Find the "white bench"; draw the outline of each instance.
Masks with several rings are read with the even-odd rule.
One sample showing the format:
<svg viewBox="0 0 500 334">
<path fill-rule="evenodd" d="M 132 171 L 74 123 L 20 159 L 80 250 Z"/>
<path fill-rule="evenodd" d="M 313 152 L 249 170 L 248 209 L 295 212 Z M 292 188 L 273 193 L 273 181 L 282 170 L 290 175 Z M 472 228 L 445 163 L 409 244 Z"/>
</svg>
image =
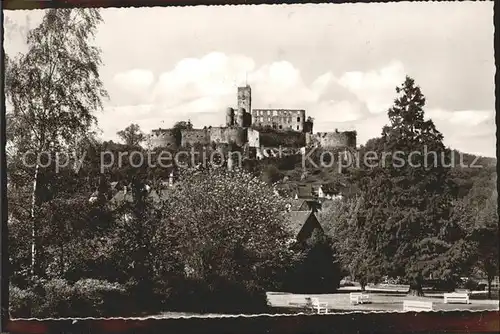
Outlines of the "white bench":
<svg viewBox="0 0 500 334">
<path fill-rule="evenodd" d="M 322 314 L 328 314 L 328 303 L 324 302 L 320 302 L 318 298 L 311 298 L 313 311 L 314 310 L 317 311 L 318 314 L 324 313 Z"/>
<path fill-rule="evenodd" d="M 361 293 L 350 293 L 350 300 L 351 304 L 358 304 L 371 303 L 371 299 L 369 294 Z"/>
<path fill-rule="evenodd" d="M 452 303 L 464 303 L 468 304 L 470 303 L 469 298 L 469 294 L 467 293 L 459 293 L 456 292 L 452 293 L 444 293 L 444 302 L 445 304 Z"/>
<path fill-rule="evenodd" d="M 432 311 L 433 309 L 433 304 L 432 302 L 418 301 L 407 300 L 403 301 L 403 310 L 406 311 L 418 311 L 416 312 L 425 311 Z"/>
</svg>

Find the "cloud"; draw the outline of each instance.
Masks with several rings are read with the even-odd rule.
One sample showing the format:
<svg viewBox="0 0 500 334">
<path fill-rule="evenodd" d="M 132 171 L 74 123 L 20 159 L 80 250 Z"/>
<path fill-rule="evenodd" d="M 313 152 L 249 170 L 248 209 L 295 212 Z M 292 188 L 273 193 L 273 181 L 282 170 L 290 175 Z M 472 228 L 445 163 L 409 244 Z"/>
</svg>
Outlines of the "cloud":
<svg viewBox="0 0 500 334">
<path fill-rule="evenodd" d="M 403 62 L 393 61 L 379 68 L 366 71 L 350 71 L 337 75 L 329 70 L 306 83 L 299 68 L 289 61 L 283 60 L 257 66 L 253 59 L 239 54 L 228 55 L 220 52 L 213 52 L 199 58 L 186 58 L 181 60 L 170 70 L 155 76 L 152 71 L 145 69 L 135 69 L 116 74 L 113 81 L 123 90 L 138 97 L 139 104 L 109 108 L 99 117 L 104 136 L 116 139 L 115 133 L 133 122 L 139 124 L 144 131 L 148 132 L 153 128 L 170 127 L 177 121 L 190 119 L 196 127 L 224 125 L 224 108 L 237 105 L 237 87 L 249 83 L 252 88 L 252 108 L 300 108 L 315 119 L 314 131 L 357 130 L 359 145 L 379 135 L 383 126 L 389 123 L 386 113 L 396 96 L 395 87 L 404 82 L 405 72 Z M 480 132 L 493 135 L 495 127 L 493 119 L 494 113 L 486 110 L 447 110 L 443 108 L 434 108 L 426 110 L 426 116 L 433 119 L 437 127 L 445 136 L 445 144 L 473 150 L 469 143 L 475 144 L 486 139 L 463 139 L 470 135 Z M 484 149 L 488 154 L 492 156 L 492 150 Z"/>
<path fill-rule="evenodd" d="M 138 88 L 141 89 L 147 89 L 153 83 L 154 79 L 154 74 L 150 70 L 138 69 L 134 69 L 126 72 L 115 74 L 114 80 L 118 85 L 125 89 L 130 90 L 134 90 Z"/>
<path fill-rule="evenodd" d="M 237 55 L 233 56 L 228 56 L 222 53 L 214 52 L 200 58 L 187 58 L 178 62 L 172 70 L 161 74 L 150 98 L 157 103 L 167 103 L 170 105 L 177 105 L 185 101 L 211 98 L 222 103 L 230 98 L 234 94 L 234 90 L 237 85 L 237 79 L 246 73 L 253 70 L 255 65 L 252 59 L 242 56 Z"/>
<path fill-rule="evenodd" d="M 155 79 L 152 71 L 143 69 L 133 69 L 123 72 L 117 73 L 113 78 L 114 89 L 112 91 L 112 98 L 118 96 L 127 96 L 127 101 L 135 103 L 148 103 L 149 101 L 150 90 Z"/>
<path fill-rule="evenodd" d="M 368 108 L 371 113 L 384 113 L 393 103 L 395 96 L 395 87 L 401 85 L 405 78 L 405 70 L 403 64 L 398 61 L 393 61 L 388 65 L 378 70 L 372 70 L 367 72 L 353 71 L 345 73 L 339 78 L 338 82 L 355 94 L 361 100 L 366 102 Z"/>
<path fill-rule="evenodd" d="M 106 129 L 102 131 L 113 135 L 122 128 L 126 127 L 129 120 L 136 122 L 147 131 L 158 126 L 168 127 L 177 121 L 190 118 L 196 126 L 224 124 L 224 111 L 227 106 L 237 107 L 237 87 L 249 83 L 252 88 L 252 108 L 295 108 L 306 109 L 308 115 L 314 117 L 318 126 L 318 130 L 325 131 L 334 130 L 323 126 L 332 122 L 339 123 L 356 121 L 365 117 L 369 112 L 365 102 L 338 81 L 332 73 L 328 72 L 320 75 L 309 84 L 305 83 L 300 70 L 290 62 L 283 60 L 257 66 L 253 59 L 238 54 L 228 55 L 218 52 L 213 52 L 199 58 L 188 58 L 180 60 L 171 70 L 159 74 L 156 81 L 153 72 L 145 69 L 135 69 L 119 73 L 114 76 L 114 83 L 126 94 L 128 99 L 133 95 L 138 98 L 137 107 L 133 104 L 115 108 L 110 107 L 100 119 Z"/>
<path fill-rule="evenodd" d="M 472 110 L 452 111 L 440 109 L 430 109 L 426 111 L 426 116 L 436 122 L 441 122 L 445 121 L 455 125 L 476 126 L 494 118 L 494 112 L 485 110 Z"/>
<path fill-rule="evenodd" d="M 218 52 L 214 52 L 198 59 L 191 58 L 182 60 L 170 71 L 161 74 L 152 94 L 152 101 L 165 104 L 174 107 L 189 103 L 194 107 L 193 112 L 212 112 L 236 105 L 236 88 L 247 83 L 252 86 L 252 107 L 257 108 L 306 108 L 310 114 L 340 116 L 349 120 L 358 119 L 368 110 L 364 105 L 366 102 L 358 96 L 357 92 L 352 92 L 346 82 L 353 82 L 348 80 L 339 81 L 332 73 L 328 72 L 320 75 L 310 84 L 306 84 L 299 69 L 290 62 L 284 60 L 262 65 L 257 68 L 255 62 L 250 58 L 239 55 L 227 55 Z M 377 96 L 378 88 L 372 93 L 367 86 L 362 92 L 369 97 L 368 102 L 372 104 L 380 99 L 371 97 Z M 377 78 L 372 78 L 371 83 L 374 87 L 379 87 Z M 379 80 L 384 84 L 389 80 L 384 76 Z M 383 70 L 383 74 L 391 72 Z M 392 102 L 392 97 L 387 100 Z"/>
<path fill-rule="evenodd" d="M 495 156 L 495 135 L 496 131 L 495 118 L 495 110 L 461 110 L 455 111 L 440 109 L 428 109 L 426 112 L 426 117 L 432 119 L 438 129 L 444 136 L 444 143 L 453 148 L 470 153 L 475 153 L 487 156 Z"/>
<path fill-rule="evenodd" d="M 252 85 L 255 107 L 280 107 L 303 108 L 317 120 L 315 128 L 326 131 L 336 127 L 359 129 L 358 138 L 379 134 L 381 125 L 386 124 L 386 110 L 396 96 L 394 88 L 403 81 L 403 73 L 414 78 L 426 97 L 428 108 L 444 110 L 441 116 L 433 115 L 435 121 L 446 140 L 463 142 L 469 151 L 472 140 L 459 139 L 474 134 L 489 134 L 478 147 L 487 147 L 494 155 L 495 143 L 493 118 L 482 121 L 478 113 L 494 110 L 494 74 L 493 39 L 494 27 L 490 18 L 494 9 L 492 2 L 442 3 L 410 2 L 403 4 L 338 5 L 228 6 L 124 9 L 110 8 L 101 10 L 105 24 L 100 25 L 96 43 L 102 50 L 103 66 L 99 73 L 110 94 L 112 105 L 132 109 L 151 104 L 146 114 L 140 113 L 140 121 L 149 127 L 156 126 L 164 119 L 163 126 L 170 126 L 178 119 L 192 118 L 196 125 L 224 123 L 223 109 L 236 104 L 236 87 L 248 81 Z M 25 50 L 25 35 L 19 27 L 34 27 L 44 14 L 43 10 L 6 11 L 6 31 L 5 48 L 9 55 Z M 101 128 L 113 128 L 133 122 L 136 114 L 116 111 L 101 124 Z M 142 78 L 138 71 L 151 71 L 154 81 L 147 87 L 147 73 Z M 174 33 L 164 34 L 173 26 L 178 27 Z M 136 26 L 128 22 L 142 22 Z"/>
</svg>

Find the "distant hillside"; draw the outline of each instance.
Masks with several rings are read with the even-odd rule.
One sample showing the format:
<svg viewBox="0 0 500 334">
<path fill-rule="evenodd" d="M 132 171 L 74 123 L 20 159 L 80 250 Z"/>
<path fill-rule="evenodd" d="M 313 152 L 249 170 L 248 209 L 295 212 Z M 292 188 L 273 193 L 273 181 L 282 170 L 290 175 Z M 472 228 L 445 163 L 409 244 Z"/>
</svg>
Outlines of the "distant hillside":
<svg viewBox="0 0 500 334">
<path fill-rule="evenodd" d="M 485 157 L 468 153 L 457 151 L 459 150 L 453 150 L 453 155 L 454 153 L 455 159 L 456 167 L 469 166 L 476 168 L 473 166 L 491 167 L 495 167 L 498 159 L 491 157 Z M 464 163 L 461 166 L 460 162 Z"/>
<path fill-rule="evenodd" d="M 330 167 L 316 167 L 311 164 L 306 164 L 306 170 L 303 169 L 301 156 L 288 156 L 283 158 L 270 158 L 259 161 L 254 164 L 253 171 L 257 174 L 261 173 L 266 181 L 272 180 L 272 183 L 279 183 L 281 187 L 288 188 L 296 188 L 301 185 L 309 184 L 314 185 L 322 184 L 324 189 L 336 192 L 340 192 L 346 195 L 356 192 L 351 181 L 356 168 L 343 168 L 334 162 Z M 459 187 L 458 197 L 465 196 L 471 188 L 474 183 L 481 182 L 496 177 L 496 158 L 478 156 L 454 150 L 453 152 L 455 159 L 450 175 L 453 180 Z M 318 150 L 312 160 L 318 163 L 321 150 Z M 337 152 L 332 155 L 337 157 L 339 152 Z"/>
</svg>

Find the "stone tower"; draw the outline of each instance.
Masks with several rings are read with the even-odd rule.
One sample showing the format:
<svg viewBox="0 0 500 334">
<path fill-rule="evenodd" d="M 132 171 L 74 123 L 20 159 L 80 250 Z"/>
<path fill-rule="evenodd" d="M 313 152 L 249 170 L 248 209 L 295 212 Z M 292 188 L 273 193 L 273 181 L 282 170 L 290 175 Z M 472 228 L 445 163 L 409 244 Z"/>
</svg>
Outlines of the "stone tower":
<svg viewBox="0 0 500 334">
<path fill-rule="evenodd" d="M 236 114 L 235 121 L 235 125 L 239 127 L 243 127 L 244 125 L 245 114 L 245 110 L 243 107 L 239 107 Z"/>
<path fill-rule="evenodd" d="M 237 104 L 238 109 L 243 108 L 246 113 L 250 113 L 250 115 L 252 111 L 251 108 L 251 89 L 249 85 L 244 86 L 246 87 L 238 87 L 238 95 L 237 97 L 238 101 L 238 106 Z"/>
<path fill-rule="evenodd" d="M 230 127 L 235 125 L 235 113 L 233 109 L 233 108 L 228 107 L 226 111 L 226 126 L 228 126 Z"/>
</svg>

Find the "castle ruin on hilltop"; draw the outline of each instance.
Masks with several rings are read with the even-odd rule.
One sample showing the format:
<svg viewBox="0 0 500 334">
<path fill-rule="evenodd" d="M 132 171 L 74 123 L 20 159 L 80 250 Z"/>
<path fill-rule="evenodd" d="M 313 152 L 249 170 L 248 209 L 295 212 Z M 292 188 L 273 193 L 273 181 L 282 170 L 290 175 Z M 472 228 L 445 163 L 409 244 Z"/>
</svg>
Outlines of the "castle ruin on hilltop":
<svg viewBox="0 0 500 334">
<path fill-rule="evenodd" d="M 201 129 L 184 129 L 180 131 L 180 139 L 175 129 L 155 129 L 149 136 L 149 147 L 154 148 L 161 148 L 177 149 L 181 147 L 186 147 L 199 145 L 204 146 L 222 144 L 232 144 L 242 148 L 245 144 L 253 148 L 276 146 L 293 147 L 318 146 L 327 148 L 338 147 L 356 148 L 356 131 L 335 132 L 325 132 L 313 133 L 313 119 L 306 119 L 306 111 L 302 109 L 252 109 L 251 87 L 247 85 L 237 89 L 237 108 L 228 107 L 226 111 L 226 124 L 222 127 L 205 127 Z"/>
</svg>

